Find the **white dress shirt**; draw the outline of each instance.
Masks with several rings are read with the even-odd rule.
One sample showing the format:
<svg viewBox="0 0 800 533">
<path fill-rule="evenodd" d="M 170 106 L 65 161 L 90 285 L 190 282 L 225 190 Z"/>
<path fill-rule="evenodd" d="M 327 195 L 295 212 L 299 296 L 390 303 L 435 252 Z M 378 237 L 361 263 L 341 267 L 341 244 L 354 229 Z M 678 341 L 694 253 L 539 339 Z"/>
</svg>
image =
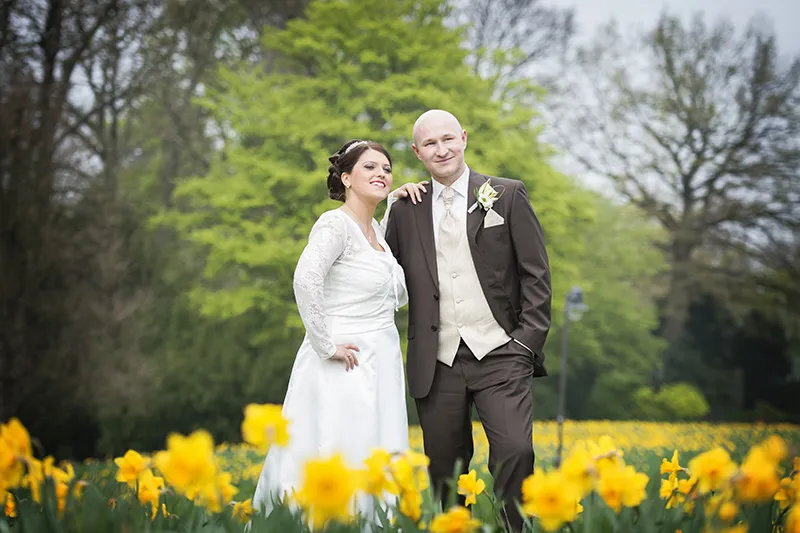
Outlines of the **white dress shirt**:
<svg viewBox="0 0 800 533">
<path fill-rule="evenodd" d="M 462 174 L 451 186 L 454 191 L 453 203 L 451 209 L 452 214 L 458 223 L 463 226 L 466 233 L 466 221 L 469 181 L 470 170 L 467 166 L 465 170 Z M 433 199 L 432 205 L 433 213 L 433 222 L 434 238 L 436 246 L 438 246 L 439 225 L 445 213 L 445 206 L 442 194 L 446 187 L 434 179 L 431 180 Z"/>
<path fill-rule="evenodd" d="M 470 168 L 466 166 L 462 174 L 451 186 L 455 192 L 451 209 L 454 217 L 463 226 L 466 233 L 466 221 Z M 431 178 L 429 183 L 433 197 L 432 206 L 433 230 L 435 245 L 438 246 L 438 240 L 439 226 L 442 218 L 445 212 L 444 200 L 442 196 L 445 186 Z M 381 228 L 385 232 L 388 219 L 392 206 L 398 199 L 391 193 L 387 198 L 387 209 L 380 223 Z"/>
</svg>

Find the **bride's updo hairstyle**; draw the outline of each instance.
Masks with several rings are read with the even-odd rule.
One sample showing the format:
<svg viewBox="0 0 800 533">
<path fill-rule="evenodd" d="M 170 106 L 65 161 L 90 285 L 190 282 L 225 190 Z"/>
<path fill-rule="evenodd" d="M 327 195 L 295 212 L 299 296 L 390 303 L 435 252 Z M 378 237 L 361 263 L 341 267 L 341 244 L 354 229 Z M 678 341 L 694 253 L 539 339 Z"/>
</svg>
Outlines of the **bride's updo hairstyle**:
<svg viewBox="0 0 800 533">
<path fill-rule="evenodd" d="M 378 143 L 372 141 L 356 140 L 351 140 L 344 144 L 339 150 L 329 157 L 330 165 L 328 171 L 327 183 L 329 195 L 331 199 L 344 202 L 346 198 L 346 188 L 341 178 L 343 174 L 351 172 L 363 153 L 370 149 L 378 151 L 385 155 L 391 166 L 392 162 L 391 157 L 386 149 Z"/>
</svg>

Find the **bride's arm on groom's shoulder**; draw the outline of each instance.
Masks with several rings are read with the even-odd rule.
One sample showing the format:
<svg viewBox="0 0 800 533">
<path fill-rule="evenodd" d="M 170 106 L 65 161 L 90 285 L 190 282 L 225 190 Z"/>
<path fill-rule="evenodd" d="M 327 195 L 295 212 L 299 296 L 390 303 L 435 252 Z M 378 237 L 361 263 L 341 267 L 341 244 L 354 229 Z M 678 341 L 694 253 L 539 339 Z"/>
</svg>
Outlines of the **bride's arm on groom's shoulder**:
<svg viewBox="0 0 800 533">
<path fill-rule="evenodd" d="M 385 215 L 381 223 L 382 228 L 384 232 L 384 238 L 396 260 L 400 262 L 399 246 L 397 230 L 397 218 L 394 214 L 390 215 L 391 206 L 394 202 L 391 199 Z"/>
<path fill-rule="evenodd" d="M 427 181 L 416 183 L 407 183 L 391 192 L 387 197 L 387 209 L 380 223 L 380 225 L 386 234 L 389 216 L 393 204 L 399 199 L 408 197 L 413 204 L 421 202 L 422 193 L 426 192 Z"/>
<path fill-rule="evenodd" d="M 383 232 L 388 244 L 397 259 L 397 239 L 396 232 L 392 231 L 393 234 L 391 242 L 389 239 L 391 219 L 390 215 L 393 204 L 402 198 L 408 197 L 413 204 L 421 203 L 422 193 L 426 192 L 427 181 L 423 181 L 418 183 L 406 183 L 394 191 L 391 192 L 387 198 L 387 209 L 380 223 Z"/>
<path fill-rule="evenodd" d="M 299 312 L 313 348 L 321 358 L 329 359 L 336 354 L 337 348 L 331 339 L 327 324 L 324 303 L 324 282 L 330 268 L 345 249 L 346 237 L 346 228 L 342 219 L 330 213 L 320 218 L 313 226 L 306 246 L 300 256 L 294 273 L 293 288 Z"/>
</svg>

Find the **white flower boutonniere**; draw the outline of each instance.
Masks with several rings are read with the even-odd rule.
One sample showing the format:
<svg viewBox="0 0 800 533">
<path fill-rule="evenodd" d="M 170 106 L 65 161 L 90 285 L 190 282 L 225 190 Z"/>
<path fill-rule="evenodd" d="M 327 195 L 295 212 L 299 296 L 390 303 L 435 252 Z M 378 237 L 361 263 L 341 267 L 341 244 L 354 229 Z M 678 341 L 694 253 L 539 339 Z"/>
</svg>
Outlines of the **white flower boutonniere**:
<svg viewBox="0 0 800 533">
<path fill-rule="evenodd" d="M 502 190 L 498 192 L 491 184 L 489 179 L 475 191 L 476 203 L 473 208 L 479 205 L 486 211 L 489 211 L 492 207 L 496 200 L 502 196 Z"/>
</svg>

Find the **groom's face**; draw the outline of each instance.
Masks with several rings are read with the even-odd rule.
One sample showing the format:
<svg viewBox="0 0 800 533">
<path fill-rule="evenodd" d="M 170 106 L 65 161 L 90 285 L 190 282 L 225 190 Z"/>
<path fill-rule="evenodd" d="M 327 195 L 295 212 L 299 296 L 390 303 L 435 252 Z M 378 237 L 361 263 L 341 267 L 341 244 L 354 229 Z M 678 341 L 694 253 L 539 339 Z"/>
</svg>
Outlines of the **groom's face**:
<svg viewBox="0 0 800 533">
<path fill-rule="evenodd" d="M 467 134 L 460 126 L 457 120 L 444 116 L 437 116 L 429 118 L 418 126 L 413 147 L 416 154 L 434 178 L 441 181 L 449 181 L 457 179 L 463 171 Z"/>
</svg>

